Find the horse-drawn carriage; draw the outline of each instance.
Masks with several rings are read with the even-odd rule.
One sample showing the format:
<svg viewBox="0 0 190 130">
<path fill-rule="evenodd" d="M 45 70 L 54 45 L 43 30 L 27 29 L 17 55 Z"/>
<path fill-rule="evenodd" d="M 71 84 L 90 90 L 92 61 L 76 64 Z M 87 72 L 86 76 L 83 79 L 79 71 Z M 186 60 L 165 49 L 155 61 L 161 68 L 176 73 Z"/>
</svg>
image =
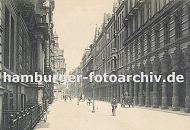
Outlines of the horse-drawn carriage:
<svg viewBox="0 0 190 130">
<path fill-rule="evenodd" d="M 121 103 L 121 107 L 125 107 L 127 104 L 130 108 L 132 106 L 133 108 L 133 98 L 129 96 L 123 96 L 121 100 L 122 100 Z"/>
</svg>

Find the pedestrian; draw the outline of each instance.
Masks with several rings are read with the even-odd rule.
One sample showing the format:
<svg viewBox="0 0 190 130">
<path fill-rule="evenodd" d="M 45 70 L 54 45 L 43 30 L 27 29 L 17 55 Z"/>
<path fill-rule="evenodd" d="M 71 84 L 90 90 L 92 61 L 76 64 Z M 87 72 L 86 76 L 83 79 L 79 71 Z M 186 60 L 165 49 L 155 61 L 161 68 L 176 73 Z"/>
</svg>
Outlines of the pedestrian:
<svg viewBox="0 0 190 130">
<path fill-rule="evenodd" d="M 64 100 L 64 96 L 63 94 L 63 98 Z"/>
<path fill-rule="evenodd" d="M 113 98 L 112 102 L 111 100 L 112 111 L 112 115 L 115 116 L 116 114 L 115 113 L 117 106 L 117 102 L 115 98 Z"/>
<path fill-rule="evenodd" d="M 87 105 L 91 106 L 89 105 L 92 103 L 91 98 L 88 98 L 87 103 Z"/>
<path fill-rule="evenodd" d="M 67 99 L 67 98 L 66 94 L 65 97 L 65 103 Z"/>
</svg>

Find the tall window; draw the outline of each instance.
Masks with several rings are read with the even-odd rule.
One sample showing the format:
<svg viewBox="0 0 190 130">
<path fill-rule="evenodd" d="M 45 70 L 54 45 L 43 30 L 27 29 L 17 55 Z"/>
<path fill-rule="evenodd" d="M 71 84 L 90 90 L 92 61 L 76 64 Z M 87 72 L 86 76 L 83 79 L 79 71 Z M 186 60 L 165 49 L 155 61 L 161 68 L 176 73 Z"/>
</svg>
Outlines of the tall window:
<svg viewBox="0 0 190 130">
<path fill-rule="evenodd" d="M 163 25 L 164 27 L 164 44 L 165 44 L 169 43 L 170 39 L 169 34 L 169 17 L 167 17 L 164 21 Z"/>
<path fill-rule="evenodd" d="M 157 50 L 160 46 L 160 26 L 161 25 L 157 24 L 154 29 L 155 35 L 155 47 Z"/>
<path fill-rule="evenodd" d="M 140 10 L 140 14 L 141 18 L 140 16 L 141 22 L 140 21 L 141 25 L 141 27 L 144 23 L 144 7 L 142 5 L 142 8 Z"/>
<path fill-rule="evenodd" d="M 131 43 L 130 48 L 130 61 L 133 61 L 133 43 Z"/>
<path fill-rule="evenodd" d="M 144 36 L 141 36 L 140 39 L 140 44 L 141 56 L 145 55 L 144 54 Z"/>
<path fill-rule="evenodd" d="M 5 22 L 6 20 L 5 25 L 5 38 L 4 53 L 4 63 L 5 67 L 12 70 L 13 72 L 14 70 L 14 40 L 15 34 L 14 36 L 15 32 L 14 34 L 15 23 L 14 20 L 9 11 L 6 7 L 5 9 Z"/>
<path fill-rule="evenodd" d="M 134 33 L 133 32 L 133 18 L 131 16 L 129 24 L 130 31 L 130 34 Z"/>
<path fill-rule="evenodd" d="M 10 23 L 9 24 L 10 20 L 10 14 L 8 9 L 6 7 L 5 9 L 5 22 L 6 20 L 5 25 L 5 38 L 4 53 L 4 64 L 6 68 L 9 68 L 9 38 L 10 34 L 9 36 L 10 25 L 9 27 Z"/>
<path fill-rule="evenodd" d="M 151 29 L 149 29 L 147 33 L 147 51 L 150 52 L 151 50 Z"/>
<path fill-rule="evenodd" d="M 124 54 L 126 53 L 122 52 L 122 66 L 124 66 Z"/>
<path fill-rule="evenodd" d="M 139 29 L 138 28 L 138 12 L 136 12 L 135 17 L 135 30 Z"/>
<path fill-rule="evenodd" d="M 147 0 L 147 12 L 148 20 L 151 16 L 151 0 Z"/>
<path fill-rule="evenodd" d="M 182 30 L 181 17 L 181 11 L 179 8 L 178 11 L 174 14 L 175 28 L 175 33 L 176 39 L 180 38 L 182 34 Z"/>
<path fill-rule="evenodd" d="M 132 1 L 134 0 L 130 0 L 130 11 L 132 8 Z"/>
<path fill-rule="evenodd" d="M 139 58 L 138 57 L 138 38 L 135 42 L 135 47 L 134 45 L 135 51 L 135 59 Z"/>
<path fill-rule="evenodd" d="M 155 13 L 160 10 L 160 0 L 155 0 Z"/>
</svg>

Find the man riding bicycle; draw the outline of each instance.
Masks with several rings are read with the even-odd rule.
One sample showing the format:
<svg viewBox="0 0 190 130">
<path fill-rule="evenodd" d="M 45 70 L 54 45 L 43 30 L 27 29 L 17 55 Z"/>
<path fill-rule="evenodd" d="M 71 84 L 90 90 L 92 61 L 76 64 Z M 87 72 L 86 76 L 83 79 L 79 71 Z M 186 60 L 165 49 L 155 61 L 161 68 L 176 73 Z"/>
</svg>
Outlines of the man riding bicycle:
<svg viewBox="0 0 190 130">
<path fill-rule="evenodd" d="M 112 109 L 112 113 L 115 117 L 115 111 L 117 107 L 117 102 L 115 98 L 113 98 L 112 102 L 111 100 Z"/>
</svg>

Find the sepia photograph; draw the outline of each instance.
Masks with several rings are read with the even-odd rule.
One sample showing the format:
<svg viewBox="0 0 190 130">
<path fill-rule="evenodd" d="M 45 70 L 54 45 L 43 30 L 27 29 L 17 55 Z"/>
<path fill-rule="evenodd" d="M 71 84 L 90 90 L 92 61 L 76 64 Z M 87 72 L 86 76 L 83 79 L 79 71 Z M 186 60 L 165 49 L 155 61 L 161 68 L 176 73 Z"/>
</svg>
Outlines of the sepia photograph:
<svg viewBox="0 0 190 130">
<path fill-rule="evenodd" d="M 0 0 L 0 130 L 190 130 L 190 0 Z"/>
</svg>

